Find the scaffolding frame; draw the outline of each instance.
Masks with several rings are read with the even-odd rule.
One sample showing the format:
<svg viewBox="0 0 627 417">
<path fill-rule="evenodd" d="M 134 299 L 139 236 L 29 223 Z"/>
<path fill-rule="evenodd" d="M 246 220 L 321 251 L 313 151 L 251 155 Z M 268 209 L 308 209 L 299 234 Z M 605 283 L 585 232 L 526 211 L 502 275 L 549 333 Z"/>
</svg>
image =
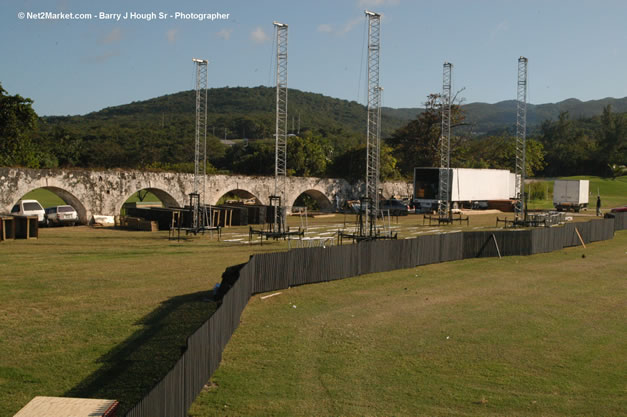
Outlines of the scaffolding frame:
<svg viewBox="0 0 627 417">
<path fill-rule="evenodd" d="M 207 172 L 206 174 L 207 148 L 207 114 L 208 60 L 193 58 L 192 60 L 195 66 L 196 81 L 195 84 L 195 117 L 194 172 L 192 191 L 189 195 L 190 201 L 191 219 L 189 227 L 182 227 L 182 216 L 178 215 L 178 230 L 184 230 L 188 233 L 196 234 L 200 232 L 218 230 L 218 239 L 220 235 L 220 227 L 213 227 L 211 212 L 211 206 L 207 207 L 205 203 Z M 200 144 L 203 140 L 202 160 L 201 157 L 201 149 Z M 202 179 L 202 191 L 201 188 L 201 177 Z"/>
<path fill-rule="evenodd" d="M 286 221 L 287 209 L 285 205 L 287 194 L 286 190 L 287 184 L 287 153 L 288 131 L 288 74 L 287 70 L 288 56 L 288 25 L 274 21 L 276 40 L 276 92 L 275 115 L 275 170 L 274 193 L 270 197 L 270 207 L 273 212 L 273 221 L 269 225 L 268 230 L 256 230 L 250 227 L 249 232 L 249 239 L 252 243 L 253 235 L 259 235 L 261 243 L 264 238 L 277 240 L 281 238 L 286 239 L 292 236 L 304 237 L 304 230 L 300 228 L 294 231 L 290 231 Z"/>
<path fill-rule="evenodd" d="M 274 21 L 276 35 L 276 99 L 275 122 L 275 173 L 274 196 L 279 197 L 279 202 L 285 202 L 286 192 L 287 160 L 288 111 L 288 74 L 287 70 L 288 54 L 288 25 Z M 285 213 L 281 214 L 281 210 L 278 210 L 274 205 L 273 232 L 280 232 L 284 229 L 285 217 Z"/>
<path fill-rule="evenodd" d="M 201 208 L 204 204 L 204 194 L 206 179 L 206 163 L 201 172 L 200 166 L 201 160 L 200 143 L 202 139 L 206 145 L 207 111 L 207 73 L 208 61 L 203 59 L 194 58 L 191 60 L 195 63 L 196 71 L 195 93 L 196 98 L 195 102 L 196 108 L 195 114 L 196 118 L 195 129 L 194 166 L 194 176 L 192 194 L 199 196 L 191 198 L 190 193 L 190 203 L 192 206 L 192 229 L 198 229 L 204 226 L 201 212 Z M 203 178 L 203 193 L 200 192 L 200 186 L 201 174 Z"/>
<path fill-rule="evenodd" d="M 354 242 L 382 239 L 396 239 L 396 235 L 385 225 L 385 218 L 379 208 L 379 199 L 381 191 L 379 187 L 380 181 L 381 116 L 382 95 L 383 89 L 379 84 L 380 42 L 380 28 L 381 14 L 366 10 L 364 11 L 368 25 L 368 62 L 367 75 L 368 91 L 367 95 L 366 166 L 365 195 L 360 198 L 359 209 L 357 213 L 356 225 L 354 233 L 346 233 L 338 230 L 338 243 L 346 237 Z M 377 220 L 381 217 L 382 227 L 377 227 Z"/>
<path fill-rule="evenodd" d="M 440 219 L 451 218 L 450 185 L 450 152 L 451 132 L 452 70 L 453 64 L 446 61 L 443 65 L 443 86 L 441 100 L 441 124 L 440 147 L 439 193 L 438 200 L 438 215 Z"/>
<path fill-rule="evenodd" d="M 379 84 L 380 40 L 380 26 L 381 14 L 366 10 L 365 14 L 368 21 L 368 59 L 367 80 L 368 84 L 367 103 L 367 128 L 366 137 L 367 147 L 365 204 L 364 208 L 365 226 L 364 232 L 372 235 L 376 225 L 379 203 L 380 153 L 381 88 Z"/>
<path fill-rule="evenodd" d="M 515 148 L 515 170 L 516 194 L 515 215 L 516 219 L 524 221 L 527 217 L 525 188 L 526 166 L 526 137 L 527 101 L 527 82 L 528 58 L 521 56 L 518 60 L 517 100 L 517 108 Z"/>
</svg>

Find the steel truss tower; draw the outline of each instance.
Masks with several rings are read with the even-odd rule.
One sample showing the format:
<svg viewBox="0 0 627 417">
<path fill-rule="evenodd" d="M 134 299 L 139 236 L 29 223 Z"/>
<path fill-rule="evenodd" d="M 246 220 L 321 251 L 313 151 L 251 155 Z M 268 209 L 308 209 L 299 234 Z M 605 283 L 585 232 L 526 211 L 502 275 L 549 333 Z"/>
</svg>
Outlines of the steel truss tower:
<svg viewBox="0 0 627 417">
<path fill-rule="evenodd" d="M 287 162 L 287 143 L 288 121 L 287 109 L 288 103 L 288 87 L 287 89 L 288 76 L 287 69 L 288 25 L 276 22 L 273 22 L 276 32 L 276 114 L 275 147 L 275 179 L 274 196 L 280 198 L 276 200 L 280 206 L 285 204 L 286 188 Z M 279 207 L 276 207 L 274 214 L 274 232 L 280 231 L 282 220 L 282 216 L 279 212 Z"/>
<path fill-rule="evenodd" d="M 515 163 L 516 185 L 516 198 L 517 202 L 515 206 L 516 217 L 520 219 L 525 219 L 526 215 L 525 202 L 525 188 L 526 146 L 526 118 L 527 110 L 526 106 L 527 96 L 527 75 L 528 59 L 521 56 L 518 60 L 517 102 L 516 139 L 516 159 Z"/>
<path fill-rule="evenodd" d="M 196 121 L 195 144 L 194 173 L 193 194 L 198 196 L 191 199 L 193 213 L 192 226 L 195 230 L 204 226 L 204 219 L 201 215 L 200 204 L 204 205 L 206 182 L 206 157 L 207 113 L 207 71 L 208 61 L 196 58 L 193 58 L 196 68 Z M 201 160 L 200 143 L 203 139 L 205 149 L 203 157 L 205 161 L 201 169 Z M 201 195 L 200 191 L 200 184 L 201 174 L 203 179 L 203 190 Z"/>
<path fill-rule="evenodd" d="M 452 70 L 453 64 L 446 62 L 443 65 L 443 85 L 441 101 L 442 122 L 441 126 L 440 149 L 439 196 L 438 214 L 440 218 L 450 217 L 450 176 L 451 172 L 450 167 L 450 149 L 451 127 L 451 110 Z"/>
<path fill-rule="evenodd" d="M 368 20 L 368 72 L 367 76 L 368 84 L 367 107 L 367 147 L 365 213 L 365 232 L 372 234 L 375 225 L 368 222 L 376 222 L 379 204 L 378 197 L 379 180 L 380 132 L 381 89 L 379 85 L 380 35 L 380 14 L 365 10 L 365 14 Z"/>
</svg>

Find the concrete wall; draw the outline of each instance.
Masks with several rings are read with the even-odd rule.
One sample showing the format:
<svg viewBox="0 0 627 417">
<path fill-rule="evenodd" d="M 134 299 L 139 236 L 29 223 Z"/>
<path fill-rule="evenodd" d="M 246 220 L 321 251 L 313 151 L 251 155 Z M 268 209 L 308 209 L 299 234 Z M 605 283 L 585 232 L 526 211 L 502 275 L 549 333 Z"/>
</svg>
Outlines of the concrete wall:
<svg viewBox="0 0 627 417">
<path fill-rule="evenodd" d="M 38 188 L 48 189 L 59 196 L 78 211 L 82 222 L 88 222 L 94 214 L 103 215 L 118 215 L 123 204 L 131 195 L 140 190 L 150 190 L 167 206 L 180 207 L 188 203 L 188 194 L 192 192 L 193 184 L 193 174 L 115 170 L 40 170 L 16 168 L 0 168 L 0 213 L 8 213 L 13 205 L 28 192 Z M 286 202 L 288 207 L 292 206 L 299 195 L 305 192 L 317 200 L 322 208 L 334 205 L 336 194 L 342 202 L 348 199 L 356 199 L 363 194 L 363 184 L 352 185 L 342 179 L 330 179 L 295 177 L 288 177 Z M 274 177 L 231 175 L 209 175 L 206 180 L 207 194 L 205 199 L 208 204 L 215 204 L 226 193 L 236 191 L 243 195 L 253 195 L 263 204 L 269 204 L 269 198 L 274 192 Z M 382 183 L 384 197 L 408 194 L 409 188 L 405 182 Z"/>
</svg>

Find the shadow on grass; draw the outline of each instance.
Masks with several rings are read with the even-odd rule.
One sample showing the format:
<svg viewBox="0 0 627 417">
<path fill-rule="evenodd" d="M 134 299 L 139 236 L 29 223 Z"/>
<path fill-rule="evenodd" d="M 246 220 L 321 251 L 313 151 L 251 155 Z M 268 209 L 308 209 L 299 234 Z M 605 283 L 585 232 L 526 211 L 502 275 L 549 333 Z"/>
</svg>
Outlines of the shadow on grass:
<svg viewBox="0 0 627 417">
<path fill-rule="evenodd" d="M 160 306 L 137 323 L 144 327 L 98 360 L 102 365 L 99 369 L 63 395 L 69 397 L 113 399 L 120 401 L 118 415 L 122 416 L 144 397 L 169 371 L 176 363 L 186 348 L 186 339 L 216 311 L 217 304 L 212 298 L 211 292 L 205 291 L 174 297 L 164 302 Z"/>
</svg>

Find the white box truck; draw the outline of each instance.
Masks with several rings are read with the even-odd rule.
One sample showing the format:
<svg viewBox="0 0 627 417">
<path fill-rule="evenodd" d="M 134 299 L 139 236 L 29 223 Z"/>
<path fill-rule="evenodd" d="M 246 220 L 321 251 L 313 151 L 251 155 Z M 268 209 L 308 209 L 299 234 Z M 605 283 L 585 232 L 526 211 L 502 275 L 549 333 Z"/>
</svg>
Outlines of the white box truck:
<svg viewBox="0 0 627 417">
<path fill-rule="evenodd" d="M 553 199 L 553 204 L 557 211 L 569 210 L 571 209 L 578 213 L 582 209 L 587 208 L 589 200 L 589 180 L 554 180 Z"/>
<path fill-rule="evenodd" d="M 450 168 L 449 173 L 450 178 L 449 189 L 450 201 L 459 207 L 461 204 L 486 208 L 489 201 L 501 201 L 516 198 L 516 186 L 515 175 L 508 170 L 492 169 Z M 439 202 L 439 185 L 440 175 L 447 172 L 439 168 L 427 167 L 414 168 L 414 190 L 413 201 L 418 212 L 430 212 L 436 210 Z"/>
</svg>

